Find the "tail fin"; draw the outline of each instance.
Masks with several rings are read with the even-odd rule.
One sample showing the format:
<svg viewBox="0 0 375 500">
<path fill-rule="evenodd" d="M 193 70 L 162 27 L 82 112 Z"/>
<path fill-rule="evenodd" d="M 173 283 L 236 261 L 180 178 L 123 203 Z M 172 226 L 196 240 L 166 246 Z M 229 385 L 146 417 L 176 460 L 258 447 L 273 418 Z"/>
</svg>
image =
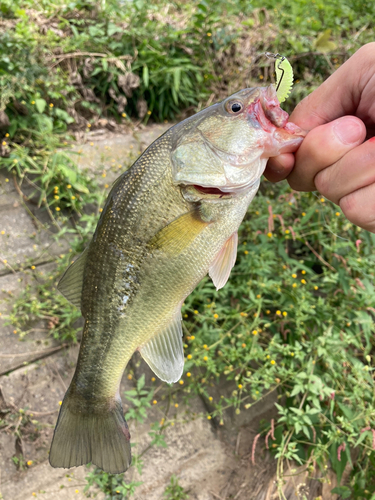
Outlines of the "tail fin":
<svg viewBox="0 0 375 500">
<path fill-rule="evenodd" d="M 52 467 L 68 468 L 85 464 L 90 462 L 109 473 L 123 473 L 129 468 L 131 461 L 130 434 L 125 420 L 120 402 L 114 399 L 111 406 L 106 405 L 106 410 L 101 406 L 99 411 L 91 407 L 89 411 L 74 411 L 76 405 L 71 404 L 71 397 L 68 391 L 61 407 L 52 442 L 49 458 L 50 463 Z"/>
</svg>

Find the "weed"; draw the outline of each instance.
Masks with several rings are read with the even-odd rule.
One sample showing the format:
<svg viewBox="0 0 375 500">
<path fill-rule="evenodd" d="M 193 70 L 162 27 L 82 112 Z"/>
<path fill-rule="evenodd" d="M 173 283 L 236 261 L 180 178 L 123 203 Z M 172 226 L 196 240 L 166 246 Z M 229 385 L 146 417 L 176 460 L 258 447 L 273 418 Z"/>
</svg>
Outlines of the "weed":
<svg viewBox="0 0 375 500">
<path fill-rule="evenodd" d="M 167 500 L 186 500 L 190 497 L 189 496 L 185 491 L 178 483 L 178 478 L 174 475 L 172 475 L 170 480 L 170 484 L 166 487 L 163 497 Z"/>
</svg>

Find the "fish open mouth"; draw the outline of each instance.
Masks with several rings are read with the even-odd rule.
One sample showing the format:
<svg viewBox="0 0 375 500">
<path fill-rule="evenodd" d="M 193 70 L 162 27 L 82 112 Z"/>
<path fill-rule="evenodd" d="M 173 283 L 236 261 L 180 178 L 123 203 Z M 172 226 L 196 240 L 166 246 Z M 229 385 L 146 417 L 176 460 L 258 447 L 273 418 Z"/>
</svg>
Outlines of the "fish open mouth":
<svg viewBox="0 0 375 500">
<path fill-rule="evenodd" d="M 216 195 L 221 197 L 231 195 L 231 193 L 222 191 L 218 188 L 212 187 L 208 187 L 197 185 L 193 185 L 194 188 L 201 193 L 209 195 Z"/>
</svg>

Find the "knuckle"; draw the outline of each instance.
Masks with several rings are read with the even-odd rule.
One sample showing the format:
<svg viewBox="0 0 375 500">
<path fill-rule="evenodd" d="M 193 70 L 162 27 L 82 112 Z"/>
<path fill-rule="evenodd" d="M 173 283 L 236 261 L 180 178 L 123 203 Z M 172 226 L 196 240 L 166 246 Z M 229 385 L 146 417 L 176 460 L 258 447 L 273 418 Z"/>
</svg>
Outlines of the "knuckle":
<svg viewBox="0 0 375 500">
<path fill-rule="evenodd" d="M 314 183 L 317 190 L 323 195 L 329 198 L 330 187 L 331 185 L 329 168 L 326 168 L 317 173 L 317 174 L 314 179 Z"/>
</svg>

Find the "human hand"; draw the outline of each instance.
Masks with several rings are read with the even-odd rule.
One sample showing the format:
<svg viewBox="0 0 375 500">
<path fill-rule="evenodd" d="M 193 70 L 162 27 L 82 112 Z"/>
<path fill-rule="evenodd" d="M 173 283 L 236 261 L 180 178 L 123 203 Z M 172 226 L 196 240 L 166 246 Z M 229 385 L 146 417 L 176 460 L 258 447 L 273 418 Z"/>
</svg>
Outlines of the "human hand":
<svg viewBox="0 0 375 500">
<path fill-rule="evenodd" d="M 299 103 L 291 115 L 289 119 L 303 129 L 309 131 L 301 146 L 295 154 L 282 154 L 269 160 L 265 173 L 266 178 L 275 183 L 286 178 L 291 187 L 298 191 L 310 191 L 317 190 L 328 199 L 339 205 L 346 217 L 354 224 L 375 233 L 375 43 L 369 43 L 361 48 L 317 89 Z"/>
</svg>

